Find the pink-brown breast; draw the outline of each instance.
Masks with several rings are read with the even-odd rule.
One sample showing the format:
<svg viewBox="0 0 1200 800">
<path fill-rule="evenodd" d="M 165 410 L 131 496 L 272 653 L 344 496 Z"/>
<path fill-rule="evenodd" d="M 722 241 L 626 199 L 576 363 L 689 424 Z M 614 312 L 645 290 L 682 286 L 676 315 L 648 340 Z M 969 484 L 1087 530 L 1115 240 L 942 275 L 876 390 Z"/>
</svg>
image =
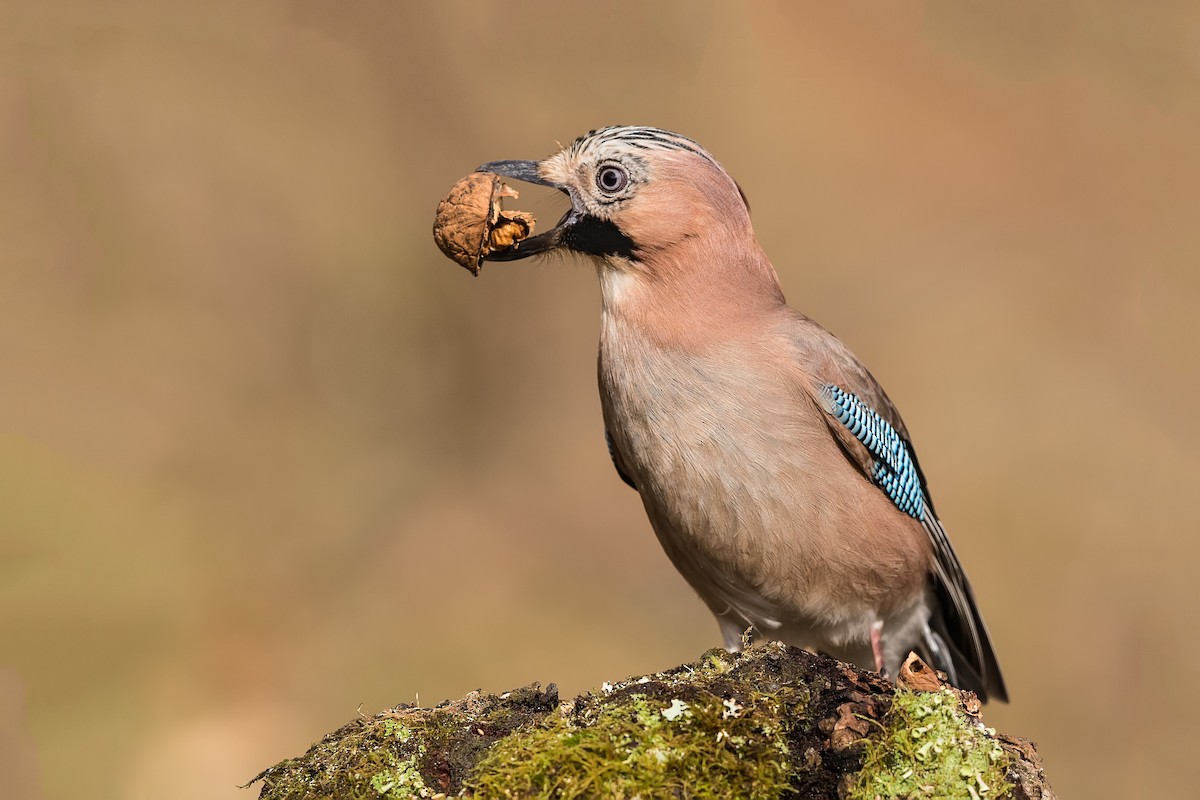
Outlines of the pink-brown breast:
<svg viewBox="0 0 1200 800">
<path fill-rule="evenodd" d="M 789 329 L 794 319 L 780 299 L 777 311 L 751 309 L 745 320 L 733 306 L 687 322 L 660 292 L 647 293 L 645 281 L 628 278 L 615 297 L 607 286 L 600 354 L 600 386 L 606 424 L 641 494 L 651 522 L 670 559 L 715 612 L 731 606 L 764 631 L 794 628 L 815 638 L 866 637 L 870 622 L 904 612 L 922 599 L 932 554 L 928 538 L 918 522 L 899 512 L 844 454 L 811 396 L 812 381 Z M 820 648 L 820 640 L 794 643 Z"/>
</svg>

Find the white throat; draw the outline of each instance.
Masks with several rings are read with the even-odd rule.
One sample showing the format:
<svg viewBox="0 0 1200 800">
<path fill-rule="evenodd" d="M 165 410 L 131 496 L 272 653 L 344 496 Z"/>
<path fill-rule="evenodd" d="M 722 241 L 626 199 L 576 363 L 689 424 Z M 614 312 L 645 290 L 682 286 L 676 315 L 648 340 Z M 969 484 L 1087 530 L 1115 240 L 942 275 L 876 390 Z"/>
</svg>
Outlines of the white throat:
<svg viewBox="0 0 1200 800">
<path fill-rule="evenodd" d="M 606 314 L 617 312 L 639 288 L 640 278 L 630 263 L 622 258 L 618 263 L 612 263 L 613 257 L 595 259 L 601 290 L 602 311 Z"/>
</svg>

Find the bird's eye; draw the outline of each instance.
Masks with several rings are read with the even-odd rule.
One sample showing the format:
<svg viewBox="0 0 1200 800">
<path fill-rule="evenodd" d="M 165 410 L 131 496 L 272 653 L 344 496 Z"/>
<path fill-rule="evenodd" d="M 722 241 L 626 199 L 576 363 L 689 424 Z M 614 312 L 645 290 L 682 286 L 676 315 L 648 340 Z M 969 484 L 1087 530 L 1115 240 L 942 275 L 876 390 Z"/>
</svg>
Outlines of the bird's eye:
<svg viewBox="0 0 1200 800">
<path fill-rule="evenodd" d="M 596 179 L 597 186 L 603 191 L 607 193 L 617 193 L 624 189 L 628 184 L 629 179 L 627 174 L 621 167 L 609 165 L 602 168 L 597 172 Z"/>
</svg>

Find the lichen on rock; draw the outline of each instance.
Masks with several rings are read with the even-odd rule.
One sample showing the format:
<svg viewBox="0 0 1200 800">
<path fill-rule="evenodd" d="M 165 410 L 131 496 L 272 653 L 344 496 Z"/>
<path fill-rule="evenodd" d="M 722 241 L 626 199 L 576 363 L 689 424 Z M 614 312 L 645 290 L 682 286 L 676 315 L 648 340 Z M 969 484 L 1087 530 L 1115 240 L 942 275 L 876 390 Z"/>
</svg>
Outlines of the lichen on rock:
<svg viewBox="0 0 1200 800">
<path fill-rule="evenodd" d="M 499 695 L 474 693 L 431 709 L 402 706 L 353 721 L 313 745 L 305 755 L 285 761 L 260 773 L 262 800 L 313 800 L 317 798 L 561 798 L 606 797 L 771 798 L 840 798 L 939 797 L 1053 799 L 1034 748 L 1027 742 L 997 735 L 982 725 L 975 696 L 931 684 L 930 692 L 895 687 L 875 673 L 773 642 L 735 654 L 713 649 L 696 662 L 651 675 L 628 678 L 561 704 L 553 684 L 544 691 L 536 684 Z M 907 674 L 938 678 L 923 664 L 909 663 Z"/>
<path fill-rule="evenodd" d="M 920 797 L 935 800 L 982 800 L 1009 796 L 1012 786 L 1006 776 L 1012 761 L 993 731 L 986 728 L 963 709 L 959 699 L 951 689 L 944 688 L 931 692 L 915 692 L 900 688 L 895 694 L 882 731 L 866 740 L 862 767 L 847 800 Z"/>
</svg>

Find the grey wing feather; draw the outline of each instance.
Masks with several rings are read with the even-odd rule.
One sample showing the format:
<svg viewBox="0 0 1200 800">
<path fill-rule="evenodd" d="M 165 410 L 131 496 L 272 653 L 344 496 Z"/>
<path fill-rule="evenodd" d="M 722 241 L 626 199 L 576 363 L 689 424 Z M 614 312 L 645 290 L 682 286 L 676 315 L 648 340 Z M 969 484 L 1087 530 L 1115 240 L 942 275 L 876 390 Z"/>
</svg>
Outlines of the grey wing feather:
<svg viewBox="0 0 1200 800">
<path fill-rule="evenodd" d="M 816 323 L 800 316 L 798 343 L 803 358 L 818 380 L 828 381 L 857 396 L 896 431 L 907 450 L 920 482 L 926 506 L 921 522 L 933 545 L 934 570 L 930 577 L 931 587 L 937 602 L 930 624 L 946 648 L 929 648 L 933 651 L 948 649 L 954 658 L 951 664 L 935 656 L 935 665 L 959 678 L 960 686 L 974 691 L 983 699 L 1007 700 L 1007 692 L 987 630 L 980 614 L 968 579 L 943 527 L 937 517 L 926 480 L 902 417 L 877 380 L 841 341 Z M 871 470 L 860 455 L 847 454 L 872 479 Z M 833 417 L 828 416 L 835 434 L 844 441 L 844 429 Z"/>
</svg>

